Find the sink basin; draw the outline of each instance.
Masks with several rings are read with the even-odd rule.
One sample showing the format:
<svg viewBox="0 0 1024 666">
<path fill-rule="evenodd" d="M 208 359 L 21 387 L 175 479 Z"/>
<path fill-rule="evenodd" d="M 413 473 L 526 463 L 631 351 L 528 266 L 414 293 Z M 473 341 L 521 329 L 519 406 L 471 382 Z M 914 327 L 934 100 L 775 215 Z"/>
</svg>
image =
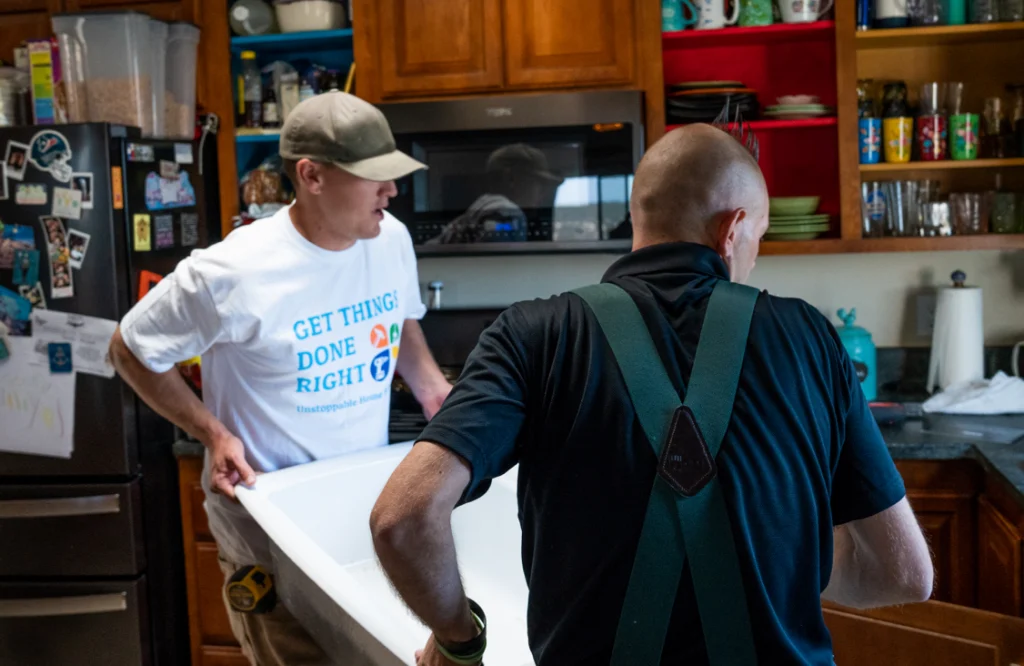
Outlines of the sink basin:
<svg viewBox="0 0 1024 666">
<path fill-rule="evenodd" d="M 375 558 L 369 528 L 369 513 L 393 470 L 412 447 L 410 442 L 299 466 L 263 475 L 252 489 L 238 488 L 239 500 L 270 536 L 279 601 L 283 602 L 339 666 L 394 666 L 415 664 L 414 651 L 424 646 L 429 633 L 394 592 Z M 527 589 L 521 565 L 521 531 L 517 516 L 516 470 L 494 481 L 485 497 L 455 510 L 452 523 L 461 570 L 468 595 L 478 601 L 488 614 L 487 666 L 527 666 L 533 664 L 526 635 Z"/>
</svg>

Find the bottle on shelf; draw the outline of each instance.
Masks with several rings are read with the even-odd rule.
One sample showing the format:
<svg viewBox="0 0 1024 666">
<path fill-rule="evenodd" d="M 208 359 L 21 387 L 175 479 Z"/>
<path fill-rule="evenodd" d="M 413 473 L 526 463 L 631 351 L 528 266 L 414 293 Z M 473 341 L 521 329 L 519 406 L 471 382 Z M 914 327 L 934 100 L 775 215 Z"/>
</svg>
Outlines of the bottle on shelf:
<svg viewBox="0 0 1024 666">
<path fill-rule="evenodd" d="M 263 127 L 269 129 L 279 129 L 281 125 L 281 116 L 277 98 L 273 86 L 267 86 L 264 93 L 263 102 L 262 117 Z"/>
<path fill-rule="evenodd" d="M 913 130 L 913 119 L 910 115 L 907 100 L 907 85 L 902 80 L 885 84 L 883 95 L 883 133 L 885 161 L 891 163 L 905 163 L 910 161 Z"/>
<path fill-rule="evenodd" d="M 256 62 L 256 54 L 252 51 L 243 51 L 241 55 L 242 69 L 243 125 L 248 128 L 262 128 L 263 87 L 262 82 L 262 73 Z"/>
<path fill-rule="evenodd" d="M 874 81 L 870 79 L 860 79 L 857 84 L 858 112 L 858 136 L 860 164 L 877 164 L 881 158 L 882 136 L 882 119 L 878 117 Z"/>
<path fill-rule="evenodd" d="M 299 101 L 300 103 L 315 96 L 316 93 L 309 81 L 303 78 L 299 87 Z"/>
</svg>

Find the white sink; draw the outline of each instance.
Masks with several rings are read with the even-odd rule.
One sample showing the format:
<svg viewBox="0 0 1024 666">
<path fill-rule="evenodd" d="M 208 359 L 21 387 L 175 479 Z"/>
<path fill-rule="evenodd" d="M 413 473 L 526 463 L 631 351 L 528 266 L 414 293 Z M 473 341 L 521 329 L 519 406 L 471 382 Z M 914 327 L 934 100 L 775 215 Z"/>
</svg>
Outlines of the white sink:
<svg viewBox="0 0 1024 666">
<path fill-rule="evenodd" d="M 238 498 L 270 536 L 279 601 L 284 603 L 337 664 L 346 666 L 415 664 L 414 651 L 423 647 L 429 633 L 394 592 L 375 558 L 369 528 L 369 514 L 388 477 L 413 445 L 404 443 L 261 475 L 253 489 L 238 488 Z M 527 644 L 526 625 L 527 590 L 521 564 L 521 531 L 517 516 L 516 469 L 496 480 L 484 497 L 454 511 L 453 528 L 460 567 L 468 595 L 480 603 L 488 614 L 488 647 L 485 660 L 488 666 L 526 666 L 534 664 Z"/>
</svg>

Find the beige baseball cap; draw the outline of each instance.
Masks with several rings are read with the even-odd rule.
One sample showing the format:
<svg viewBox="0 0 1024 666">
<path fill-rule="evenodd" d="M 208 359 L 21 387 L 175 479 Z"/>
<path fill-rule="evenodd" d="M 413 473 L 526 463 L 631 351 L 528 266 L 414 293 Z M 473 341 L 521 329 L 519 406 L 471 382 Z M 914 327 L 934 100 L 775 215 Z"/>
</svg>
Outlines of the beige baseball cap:
<svg viewBox="0 0 1024 666">
<path fill-rule="evenodd" d="M 332 164 L 356 176 L 373 181 L 386 181 L 395 180 L 427 166 L 398 150 L 394 138 L 386 119 L 381 111 L 371 104 L 351 94 L 335 91 L 317 95 L 298 104 L 287 117 L 280 136 L 279 152 L 282 158 L 294 160 L 305 159 Z"/>
</svg>

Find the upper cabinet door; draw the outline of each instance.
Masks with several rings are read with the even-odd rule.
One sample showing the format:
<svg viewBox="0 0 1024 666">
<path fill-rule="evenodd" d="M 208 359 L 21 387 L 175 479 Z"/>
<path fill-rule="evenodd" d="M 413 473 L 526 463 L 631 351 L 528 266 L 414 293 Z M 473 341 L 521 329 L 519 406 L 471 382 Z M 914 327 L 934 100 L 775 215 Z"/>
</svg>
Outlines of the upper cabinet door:
<svg viewBox="0 0 1024 666">
<path fill-rule="evenodd" d="M 510 0 L 505 3 L 506 76 L 508 85 L 514 87 L 535 87 L 630 83 L 634 77 L 634 0 Z"/>
<path fill-rule="evenodd" d="M 381 92 L 384 97 L 443 94 L 499 88 L 502 83 L 500 0 L 381 0 L 376 9 L 379 17 L 377 52 L 379 57 Z"/>
</svg>

